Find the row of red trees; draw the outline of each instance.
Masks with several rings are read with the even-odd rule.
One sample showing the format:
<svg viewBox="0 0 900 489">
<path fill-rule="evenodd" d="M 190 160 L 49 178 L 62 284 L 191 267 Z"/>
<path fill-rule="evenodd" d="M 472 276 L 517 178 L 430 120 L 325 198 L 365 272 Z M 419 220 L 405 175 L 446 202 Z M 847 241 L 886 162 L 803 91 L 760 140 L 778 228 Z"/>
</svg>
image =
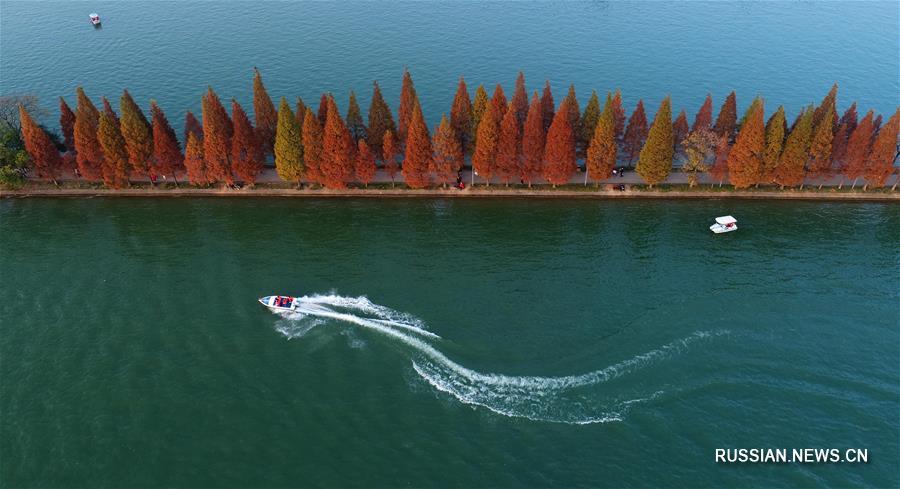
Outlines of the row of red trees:
<svg viewBox="0 0 900 489">
<path fill-rule="evenodd" d="M 253 84 L 254 123 L 237 101 L 232 100 L 230 116 L 212 87 L 201 98 L 201 120 L 187 111 L 184 128 L 184 152 L 162 109 L 151 100 L 149 121 L 126 89 L 120 98 L 118 115 L 104 97 L 100 111 L 79 87 L 75 112 L 60 98 L 60 123 L 67 151 L 61 156 L 48 136 L 22 108 L 20 112 L 24 139 L 39 176 L 54 179 L 70 166 L 83 178 L 117 188 L 128 184 L 130 176 L 185 175 L 192 184 L 255 182 L 270 154 L 280 177 L 287 181 L 316 183 L 333 189 L 372 182 L 379 162 L 393 180 L 399 171 L 408 186 L 417 188 L 453 182 L 468 157 L 476 173 L 484 180 L 535 182 L 543 180 L 555 185 L 568 183 L 583 158 L 588 178 L 596 182 L 610 177 L 617 164 L 636 164 L 636 172 L 650 185 L 666 181 L 677 158 L 685 161 L 684 171 L 709 171 L 717 181 L 727 180 L 738 188 L 761 184 L 802 185 L 806 178 L 823 178 L 838 174 L 855 181 L 862 176 L 869 186 L 882 186 L 894 169 L 900 120 L 900 108 L 884 123 L 871 110 L 859 121 L 855 103 L 839 118 L 836 110 L 837 88 L 836 84 L 818 106 L 805 107 L 789 127 L 782 106 L 764 123 L 764 101 L 757 96 L 738 122 L 735 92 L 726 98 L 714 122 L 712 98 L 708 95 L 690 126 L 684 109 L 673 121 L 670 98 L 665 98 L 650 125 L 641 100 L 626 121 L 620 92 L 608 93 L 602 106 L 595 91 L 582 111 L 573 85 L 557 107 L 549 84 L 528 98 L 523 74 L 519 74 L 510 100 L 499 83 L 490 97 L 481 85 L 471 99 L 464 79 L 460 79 L 449 115 L 430 133 L 411 76 L 405 70 L 396 122 L 376 81 L 366 122 L 352 91 L 346 116 L 342 118 L 333 96 L 323 93 L 316 113 L 298 97 L 293 108 L 283 97 L 277 110 L 256 71 Z"/>
</svg>

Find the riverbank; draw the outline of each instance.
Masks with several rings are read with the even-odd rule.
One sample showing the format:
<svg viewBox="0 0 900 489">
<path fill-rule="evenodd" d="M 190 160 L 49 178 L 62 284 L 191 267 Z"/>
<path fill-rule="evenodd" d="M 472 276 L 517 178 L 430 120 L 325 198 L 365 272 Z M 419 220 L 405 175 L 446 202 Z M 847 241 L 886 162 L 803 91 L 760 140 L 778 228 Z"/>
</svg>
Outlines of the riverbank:
<svg viewBox="0 0 900 489">
<path fill-rule="evenodd" d="M 200 188 L 182 184 L 178 187 L 170 183 L 151 186 L 143 182 L 126 189 L 110 189 L 71 182 L 63 182 L 58 187 L 46 182 L 30 182 L 18 190 L 0 190 L 0 198 L 59 197 L 242 197 L 285 197 L 344 198 L 348 197 L 399 198 L 433 197 L 450 198 L 583 198 L 606 199 L 714 199 L 730 198 L 776 200 L 891 201 L 900 202 L 900 192 L 893 192 L 888 188 L 864 191 L 860 188 L 808 187 L 803 189 L 779 190 L 774 187 L 739 190 L 728 187 L 707 186 L 667 185 L 651 188 L 640 185 L 628 185 L 625 191 L 616 190 L 612 185 L 588 186 L 570 184 L 555 188 L 544 185 L 529 187 L 519 185 L 507 187 L 500 185 L 470 187 L 462 190 L 453 188 L 411 189 L 401 185 L 379 184 L 364 188 L 331 189 L 323 188 L 296 188 L 286 184 L 258 184 L 253 188 L 232 189 L 222 186 Z"/>
</svg>

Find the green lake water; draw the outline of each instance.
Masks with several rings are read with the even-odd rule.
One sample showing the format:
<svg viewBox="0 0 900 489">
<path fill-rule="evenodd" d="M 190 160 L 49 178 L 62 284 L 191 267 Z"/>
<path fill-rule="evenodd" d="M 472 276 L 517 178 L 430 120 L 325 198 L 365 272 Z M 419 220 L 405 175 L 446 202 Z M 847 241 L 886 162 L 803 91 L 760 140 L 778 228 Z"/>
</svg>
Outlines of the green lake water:
<svg viewBox="0 0 900 489">
<path fill-rule="evenodd" d="M 900 450 L 900 291 L 900 206 L 885 204 L 709 201 L 183 199 L 2 200 L 0 210 L 0 483 L 5 487 L 541 487 L 555 486 L 780 487 L 898 487 Z M 868 448 L 868 464 L 715 464 L 715 448 Z M 302 311 L 288 316 L 272 314 L 255 301 L 269 294 L 304 295 Z M 706 229 L 715 215 L 736 215 L 740 231 L 716 236 Z"/>
</svg>

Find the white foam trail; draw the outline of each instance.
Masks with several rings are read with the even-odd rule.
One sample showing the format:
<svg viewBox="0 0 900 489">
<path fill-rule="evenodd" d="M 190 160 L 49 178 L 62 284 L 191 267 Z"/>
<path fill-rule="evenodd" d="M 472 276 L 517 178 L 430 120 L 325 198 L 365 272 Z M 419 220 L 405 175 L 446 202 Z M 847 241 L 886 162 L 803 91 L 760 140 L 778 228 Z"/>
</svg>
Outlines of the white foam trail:
<svg viewBox="0 0 900 489">
<path fill-rule="evenodd" d="M 285 318 L 312 316 L 342 321 L 373 330 L 402 342 L 421 354 L 423 358 L 413 360 L 412 365 L 417 374 L 436 389 L 450 394 L 463 403 L 481 406 L 500 414 L 534 420 L 579 424 L 601 423 L 621 420 L 632 404 L 655 399 L 660 391 L 647 398 L 601 404 L 580 392 L 585 387 L 609 381 L 682 351 L 695 341 L 728 333 L 725 331 L 698 331 L 687 337 L 604 368 L 583 374 L 557 377 L 517 376 L 481 373 L 467 368 L 453 361 L 418 335 L 440 338 L 426 329 L 417 318 L 372 303 L 364 297 L 354 298 L 331 295 L 305 297 L 301 298 L 297 312 L 283 314 Z M 381 316 L 378 318 L 368 318 L 333 310 L 329 306 L 344 308 Z"/>
</svg>

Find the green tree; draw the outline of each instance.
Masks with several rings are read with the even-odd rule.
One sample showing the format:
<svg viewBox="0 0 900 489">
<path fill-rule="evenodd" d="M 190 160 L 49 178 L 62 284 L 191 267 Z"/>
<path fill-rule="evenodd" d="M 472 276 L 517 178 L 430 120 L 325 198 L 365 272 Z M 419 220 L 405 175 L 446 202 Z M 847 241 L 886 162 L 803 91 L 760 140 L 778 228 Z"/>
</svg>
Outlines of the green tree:
<svg viewBox="0 0 900 489">
<path fill-rule="evenodd" d="M 617 148 L 615 137 L 615 120 L 613 103 L 611 95 L 608 95 L 604 109 L 598 120 L 587 150 L 586 166 L 589 177 L 598 182 L 610 177 L 616 162 Z"/>
<path fill-rule="evenodd" d="M 146 175 L 149 169 L 149 162 L 153 153 L 152 129 L 149 122 L 126 89 L 120 99 L 120 107 L 121 115 L 120 126 L 121 134 L 124 139 L 130 163 L 135 174 L 140 175 Z"/>
<path fill-rule="evenodd" d="M 360 107 L 357 101 L 354 91 L 351 90 L 349 99 L 347 116 L 346 117 L 346 124 L 355 145 L 362 139 L 366 139 L 366 127 L 362 117 Z"/>
<path fill-rule="evenodd" d="M 766 145 L 763 157 L 763 166 L 760 181 L 762 183 L 769 183 L 773 181 L 775 169 L 779 162 L 784 143 L 786 120 L 783 106 L 779 106 L 775 113 L 771 116 L 766 125 Z"/>
<path fill-rule="evenodd" d="M 809 107 L 803 111 L 797 122 L 789 134 L 778 165 L 775 169 L 775 180 L 781 187 L 798 185 L 802 184 L 805 176 L 805 165 L 808 158 L 808 149 L 812 132 L 813 108 Z"/>
<path fill-rule="evenodd" d="M 104 162 L 102 172 L 105 187 L 118 189 L 128 185 L 128 154 L 126 150 L 126 143 L 120 131 L 120 127 L 112 116 L 104 112 L 100 114 L 99 121 L 98 138 L 104 153 Z"/>
<path fill-rule="evenodd" d="M 487 92 L 482 83 L 477 87 L 472 108 L 472 124 L 473 138 L 472 145 L 469 152 L 473 154 L 477 149 L 477 139 L 481 121 L 490 102 Z"/>
<path fill-rule="evenodd" d="M 588 103 L 585 108 L 580 121 L 579 145 L 583 148 L 587 148 L 593 137 L 598 123 L 600 119 L 601 112 L 597 92 L 593 91 Z"/>
<path fill-rule="evenodd" d="M 700 174 L 708 172 L 710 168 L 709 162 L 710 158 L 714 157 L 719 144 L 719 139 L 708 126 L 704 127 L 701 123 L 698 128 L 691 132 L 683 143 L 685 156 L 685 160 L 682 166 L 682 172 L 687 174 L 690 188 L 697 184 Z"/>
<path fill-rule="evenodd" d="M 674 140 L 670 97 L 665 97 L 650 129 L 644 146 L 640 153 L 639 160 L 636 167 L 636 171 L 651 187 L 656 184 L 665 181 L 671 171 L 674 154 Z"/>
<path fill-rule="evenodd" d="M 383 143 L 384 135 L 387 131 L 396 132 L 394 121 L 389 107 L 384 99 L 379 86 L 377 82 L 373 82 L 374 87 L 369 109 L 368 118 L 367 140 L 370 147 L 377 156 L 383 154 Z"/>
<path fill-rule="evenodd" d="M 276 170 L 280 178 L 287 181 L 296 181 L 299 187 L 304 171 L 304 166 L 300 127 L 286 99 L 282 96 L 279 107 L 274 149 Z"/>
</svg>

